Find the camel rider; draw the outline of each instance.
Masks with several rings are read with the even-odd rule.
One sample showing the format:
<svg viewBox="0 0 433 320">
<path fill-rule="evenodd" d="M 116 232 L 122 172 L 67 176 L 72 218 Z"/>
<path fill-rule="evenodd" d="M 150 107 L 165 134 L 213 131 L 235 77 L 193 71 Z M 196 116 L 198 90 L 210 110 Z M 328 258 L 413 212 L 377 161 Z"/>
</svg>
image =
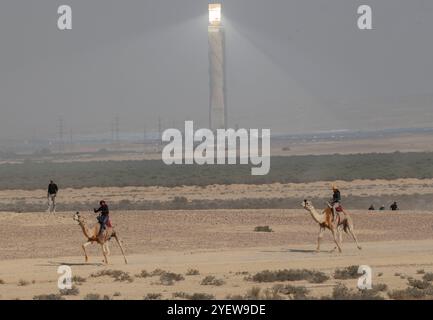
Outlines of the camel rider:
<svg viewBox="0 0 433 320">
<path fill-rule="evenodd" d="M 103 201 L 100 201 L 100 205 L 99 209 L 94 209 L 95 214 L 96 213 L 100 212 L 100 214 L 97 218 L 97 219 L 100 224 L 100 228 L 99 232 L 98 237 L 102 237 L 101 236 L 103 232 L 106 228 L 106 224 L 108 223 L 109 219 L 109 209 L 105 201 L 101 200 Z"/>
<path fill-rule="evenodd" d="M 333 197 L 331 202 L 333 215 L 333 221 L 335 221 L 336 217 L 339 217 L 339 214 L 337 210 L 341 205 L 341 195 L 339 190 L 337 186 L 333 185 L 332 187 L 333 193 Z"/>
</svg>

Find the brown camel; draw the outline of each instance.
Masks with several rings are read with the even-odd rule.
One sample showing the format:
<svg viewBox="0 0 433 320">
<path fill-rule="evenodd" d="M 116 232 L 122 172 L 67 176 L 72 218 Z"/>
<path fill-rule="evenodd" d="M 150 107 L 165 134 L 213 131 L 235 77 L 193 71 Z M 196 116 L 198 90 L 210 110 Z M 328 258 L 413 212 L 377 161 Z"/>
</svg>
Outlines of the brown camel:
<svg viewBox="0 0 433 320">
<path fill-rule="evenodd" d="M 333 236 L 336 246 L 334 250 L 338 249 L 342 253 L 341 247 L 343 239 L 343 231 L 351 235 L 360 251 L 362 249 L 358 242 L 357 238 L 354 232 L 353 222 L 350 216 L 344 211 L 340 213 L 340 219 L 334 219 L 339 221 L 333 221 L 333 215 L 332 206 L 329 204 L 323 211 L 320 215 L 313 206 L 309 200 L 303 200 L 302 207 L 308 211 L 309 211 L 314 220 L 318 223 L 320 227 L 317 244 L 317 252 L 321 251 L 320 250 L 320 242 L 323 237 L 323 234 L 326 229 L 330 230 Z M 336 239 L 338 234 L 338 240 Z"/>
<path fill-rule="evenodd" d="M 114 238 L 119 246 L 122 254 L 124 258 L 125 264 L 127 264 L 127 260 L 125 255 L 124 250 L 116 232 L 113 227 L 107 227 L 105 231 L 103 232 L 101 237 L 98 237 L 99 232 L 100 228 L 100 224 L 98 223 L 91 228 L 88 227 L 84 218 L 77 211 L 73 219 L 77 221 L 82 230 L 84 235 L 87 239 L 87 242 L 82 245 L 83 250 L 85 255 L 85 261 L 88 262 L 88 256 L 86 251 L 86 247 L 91 244 L 95 242 L 101 245 L 105 263 L 108 264 L 107 256 L 110 252 L 108 245 L 109 239 Z"/>
</svg>

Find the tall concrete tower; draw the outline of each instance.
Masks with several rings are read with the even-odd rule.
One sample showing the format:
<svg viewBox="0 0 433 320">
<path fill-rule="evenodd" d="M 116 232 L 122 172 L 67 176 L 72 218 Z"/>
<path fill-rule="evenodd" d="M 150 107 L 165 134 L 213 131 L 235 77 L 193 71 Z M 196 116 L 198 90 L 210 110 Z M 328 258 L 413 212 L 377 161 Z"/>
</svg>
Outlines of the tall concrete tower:
<svg viewBox="0 0 433 320">
<path fill-rule="evenodd" d="M 209 48 L 209 56 L 210 94 L 209 117 L 210 129 L 214 130 L 219 129 L 226 129 L 227 123 L 226 83 L 225 64 L 225 37 L 224 28 L 222 24 L 221 13 L 222 5 L 218 3 L 209 4 L 209 24 L 208 28 Z"/>
</svg>

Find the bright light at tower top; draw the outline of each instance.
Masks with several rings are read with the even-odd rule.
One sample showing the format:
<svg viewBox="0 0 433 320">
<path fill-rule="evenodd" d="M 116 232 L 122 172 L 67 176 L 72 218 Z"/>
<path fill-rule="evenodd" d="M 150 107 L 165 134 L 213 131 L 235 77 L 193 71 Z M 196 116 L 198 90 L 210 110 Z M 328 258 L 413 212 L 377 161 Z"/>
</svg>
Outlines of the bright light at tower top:
<svg viewBox="0 0 433 320">
<path fill-rule="evenodd" d="M 212 3 L 214 4 L 209 4 L 209 24 L 212 26 L 220 26 L 221 24 L 221 18 L 222 14 L 221 13 L 222 5 L 219 3 Z"/>
</svg>

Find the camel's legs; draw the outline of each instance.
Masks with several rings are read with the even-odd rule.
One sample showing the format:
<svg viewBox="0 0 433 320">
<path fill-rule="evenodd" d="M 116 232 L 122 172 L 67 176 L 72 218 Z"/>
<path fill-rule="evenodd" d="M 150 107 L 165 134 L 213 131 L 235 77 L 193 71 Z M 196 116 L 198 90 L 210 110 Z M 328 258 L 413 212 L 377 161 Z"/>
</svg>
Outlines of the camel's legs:
<svg viewBox="0 0 433 320">
<path fill-rule="evenodd" d="M 93 242 L 89 241 L 85 243 L 82 245 L 82 246 L 85 256 L 85 261 L 87 264 L 88 260 L 88 256 L 86 251 L 86 247 L 92 243 Z"/>
<path fill-rule="evenodd" d="M 361 250 L 362 248 L 359 244 L 356 236 L 353 229 L 353 226 L 349 225 L 348 227 L 348 231 L 349 233 L 353 238 L 356 244 L 358 249 Z"/>
<path fill-rule="evenodd" d="M 320 228 L 317 241 L 317 247 L 316 251 L 319 252 L 320 252 L 320 244 L 321 240 L 323 237 L 323 236 L 325 229 L 324 227 L 320 227 Z"/>
<path fill-rule="evenodd" d="M 103 252 L 104 260 L 105 264 L 108 264 L 107 254 L 106 253 L 104 247 L 105 244 L 101 244 L 102 252 Z"/>
<path fill-rule="evenodd" d="M 333 236 L 334 242 L 335 242 L 339 252 L 341 253 L 342 251 L 339 243 L 337 239 L 336 230 L 333 228 L 329 229 L 331 230 Z"/>
<path fill-rule="evenodd" d="M 114 234 L 113 236 L 118 244 L 120 248 L 122 254 L 124 258 L 125 264 L 129 263 L 128 262 L 124 252 L 124 250 L 118 237 L 117 238 L 117 234 Z"/>
<path fill-rule="evenodd" d="M 342 247 L 343 237 L 343 228 L 341 227 L 337 227 L 338 238 L 339 240 L 340 247 Z M 336 245 L 332 251 L 333 252 L 338 249 Z"/>
<path fill-rule="evenodd" d="M 106 256 L 110 256 L 110 251 L 109 247 L 108 242 L 105 242 L 104 245 L 106 254 L 108 255 Z"/>
</svg>

